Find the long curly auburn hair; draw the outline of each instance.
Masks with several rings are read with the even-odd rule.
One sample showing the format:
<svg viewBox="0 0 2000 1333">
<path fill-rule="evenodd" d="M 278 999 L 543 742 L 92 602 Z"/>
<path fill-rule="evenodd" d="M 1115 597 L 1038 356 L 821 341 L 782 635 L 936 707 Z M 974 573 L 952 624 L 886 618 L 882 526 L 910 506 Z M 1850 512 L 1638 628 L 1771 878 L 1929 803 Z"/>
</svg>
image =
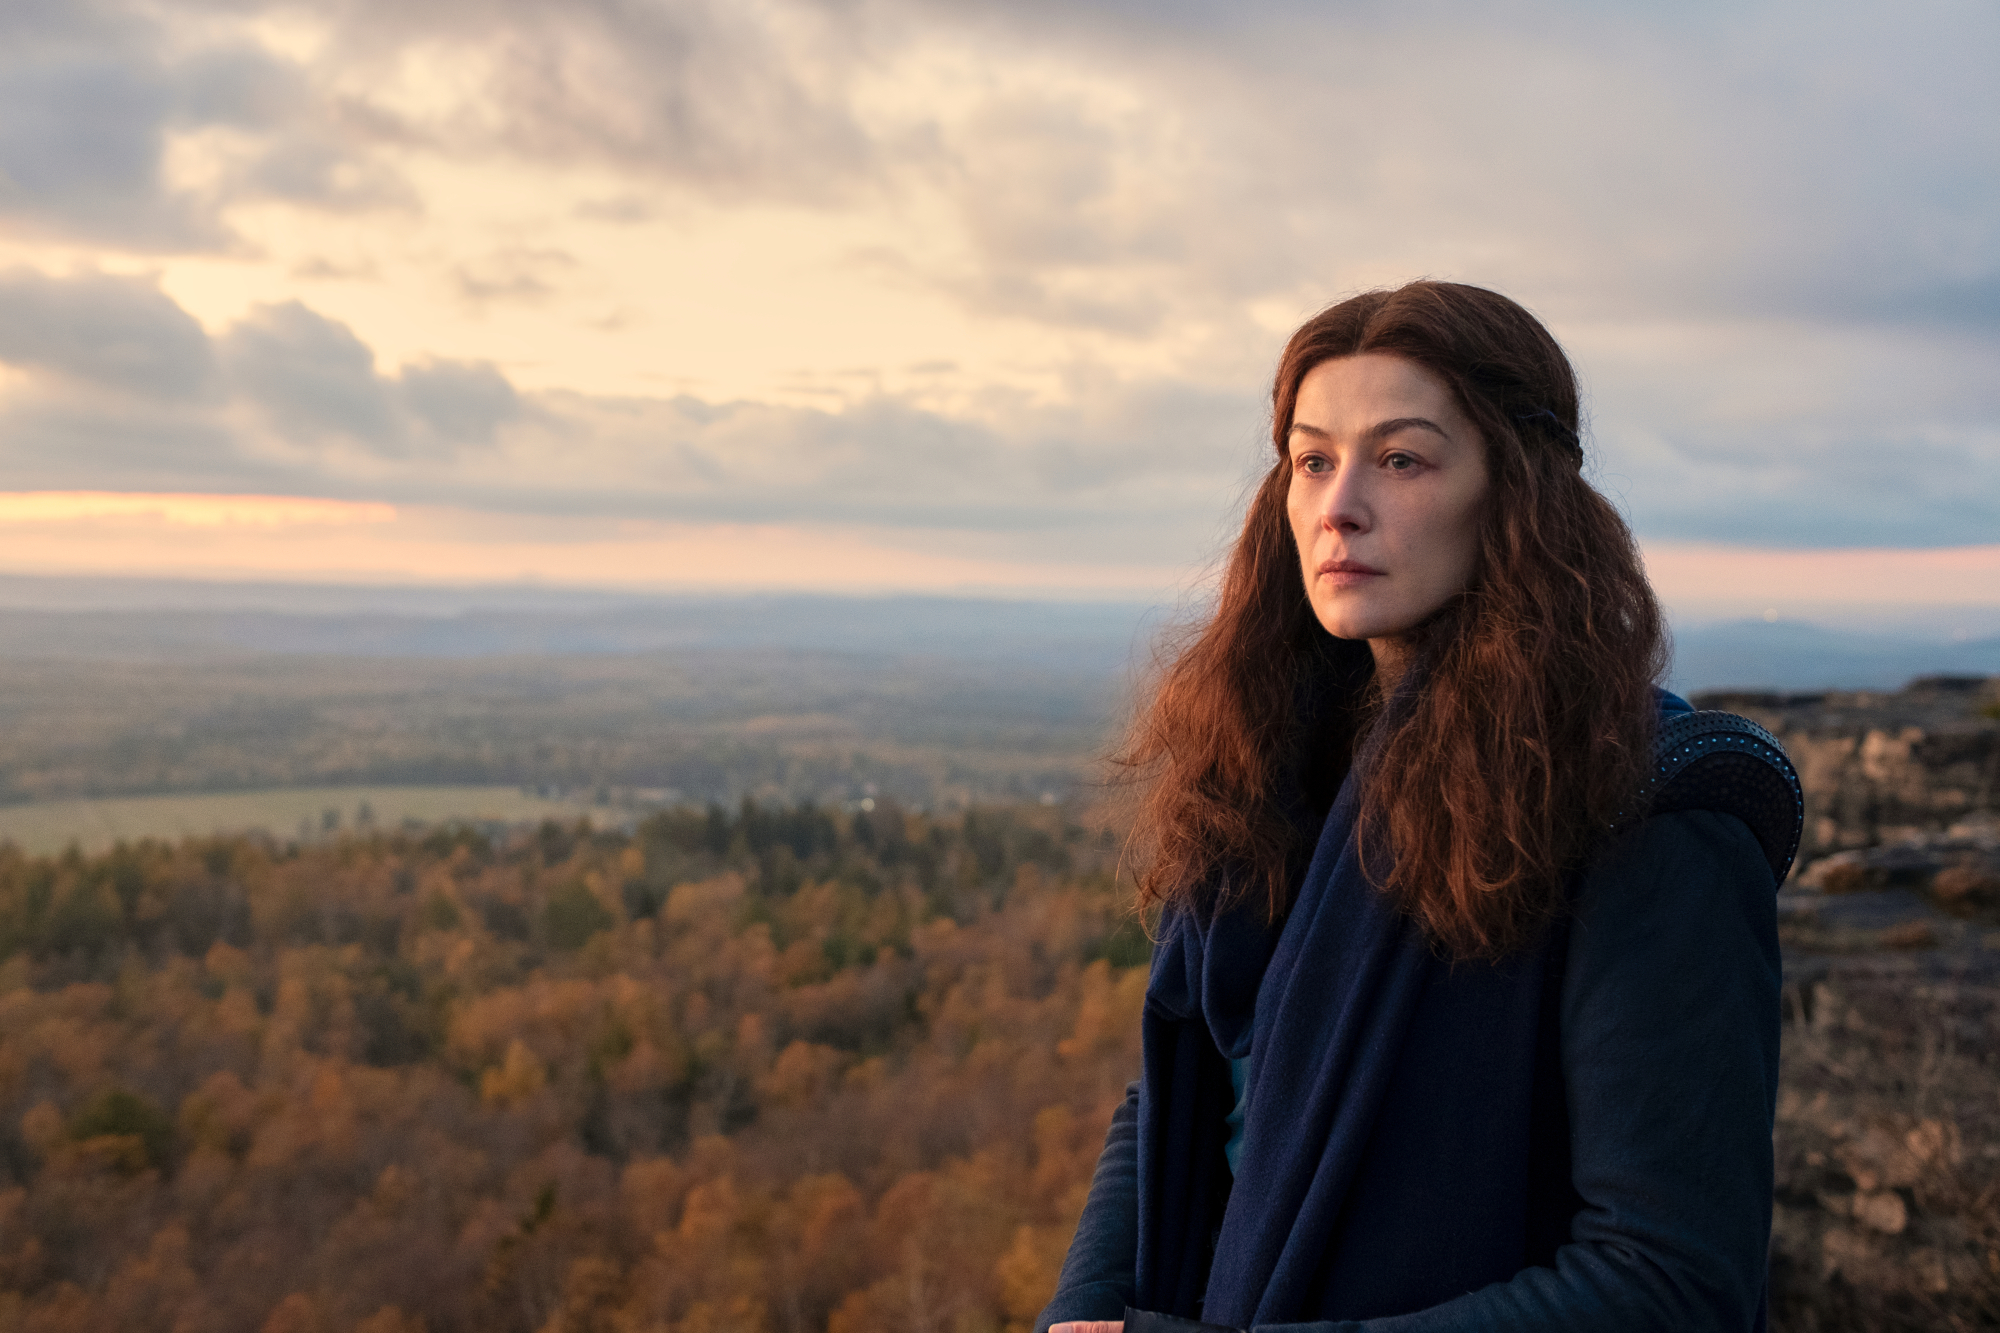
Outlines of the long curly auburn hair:
<svg viewBox="0 0 2000 1333">
<path fill-rule="evenodd" d="M 1213 912 L 1259 897 L 1273 920 L 1285 912 L 1334 791 L 1350 764 L 1362 765 L 1361 853 L 1371 878 L 1451 957 L 1500 957 L 1522 946 L 1560 904 L 1565 880 L 1603 838 L 1640 785 L 1657 717 L 1651 687 L 1666 665 L 1664 624 L 1629 528 L 1582 475 L 1575 371 L 1547 329 L 1515 302 L 1478 286 L 1422 281 L 1356 296 L 1325 309 L 1295 332 L 1278 364 L 1273 393 L 1274 465 L 1258 487 L 1223 577 L 1215 613 L 1169 661 L 1116 762 L 1145 783 L 1134 833 L 1141 907 Z M 1301 380 L 1322 361 L 1364 353 L 1394 354 L 1427 369 L 1448 384 L 1484 441 L 1489 482 L 1472 585 L 1414 632 L 1412 662 L 1391 699 L 1372 688 L 1367 643 L 1332 639 L 1313 615 L 1287 513 L 1289 431 Z"/>
</svg>

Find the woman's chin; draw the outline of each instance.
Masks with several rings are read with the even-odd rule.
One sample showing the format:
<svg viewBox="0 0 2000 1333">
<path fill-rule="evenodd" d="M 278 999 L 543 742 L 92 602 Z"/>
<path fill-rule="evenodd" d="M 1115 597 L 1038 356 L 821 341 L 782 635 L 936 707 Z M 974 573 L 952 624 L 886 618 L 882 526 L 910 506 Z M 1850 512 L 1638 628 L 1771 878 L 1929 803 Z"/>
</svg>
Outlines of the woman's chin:
<svg viewBox="0 0 2000 1333">
<path fill-rule="evenodd" d="M 1327 608 L 1315 607 L 1316 616 L 1323 628 L 1333 637 L 1349 640 L 1372 640 L 1398 637 L 1412 629 L 1417 622 L 1406 617 L 1376 613 L 1359 612 L 1351 608 Z"/>
</svg>

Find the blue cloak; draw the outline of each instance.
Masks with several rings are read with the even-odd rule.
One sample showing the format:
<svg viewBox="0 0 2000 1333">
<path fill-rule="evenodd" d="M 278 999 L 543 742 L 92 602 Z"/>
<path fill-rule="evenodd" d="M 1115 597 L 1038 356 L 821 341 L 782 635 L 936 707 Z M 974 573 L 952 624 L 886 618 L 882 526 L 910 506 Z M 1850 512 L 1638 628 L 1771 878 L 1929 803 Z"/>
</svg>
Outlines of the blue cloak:
<svg viewBox="0 0 2000 1333">
<path fill-rule="evenodd" d="M 1777 958 L 1769 895 L 1795 852 L 1801 814 L 1796 777 L 1775 741 L 1747 722 L 1666 697 L 1645 825 L 1619 839 L 1591 871 L 1575 922 L 1558 919 L 1534 946 L 1499 963 L 1449 963 L 1359 873 L 1352 834 L 1359 797 L 1352 774 L 1340 788 L 1286 920 L 1267 928 L 1251 910 L 1170 922 L 1156 953 L 1144 1010 L 1144 1077 L 1117 1123 L 1057 1298 L 1043 1318 L 1117 1317 L 1106 1303 L 1122 1292 L 1133 1308 L 1234 1327 L 1313 1323 L 1325 1328 L 1454 1329 L 1518 1327 L 1631 1327 L 1634 1308 L 1663 1310 L 1662 1327 L 1711 1310 L 1715 1326 L 1762 1326 L 1762 1237 L 1768 1229 L 1770 1104 L 1775 1096 Z M 1708 1000 L 1749 1029 L 1703 1068 L 1698 1051 L 1663 1080 L 1628 1076 L 1675 1049 L 1661 1022 L 1692 1033 Z M 1228 1062 L 1247 1058 L 1247 1125 L 1233 1178 L 1223 1153 L 1234 1095 Z M 1717 1110 L 1713 1153 L 1683 1143 L 1709 1082 L 1742 1095 Z M 1630 1135 L 1611 1145 L 1601 1127 L 1629 1106 Z M 1743 1205 L 1705 1213 L 1682 1196 L 1723 1203 L 1741 1193 Z M 1694 978 L 1687 962 L 1708 954 L 1720 974 Z M 1689 886 L 1681 902 L 1666 902 L 1658 878 Z M 1587 1110 L 1589 1135 L 1576 1139 L 1570 1112 Z M 1675 1076 L 1690 1080 L 1686 1094 L 1661 1095 Z M 1658 1013 L 1632 1012 L 1635 1000 L 1657 999 Z M 1743 1169 L 1762 1143 L 1764 1170 Z"/>
</svg>

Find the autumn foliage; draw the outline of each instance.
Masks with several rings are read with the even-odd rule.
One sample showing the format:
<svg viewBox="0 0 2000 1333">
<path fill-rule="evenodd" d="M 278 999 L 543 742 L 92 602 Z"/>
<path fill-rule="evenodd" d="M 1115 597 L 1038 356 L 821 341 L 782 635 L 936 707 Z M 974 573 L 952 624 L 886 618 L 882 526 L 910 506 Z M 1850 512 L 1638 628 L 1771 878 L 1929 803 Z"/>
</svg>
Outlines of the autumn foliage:
<svg viewBox="0 0 2000 1333">
<path fill-rule="evenodd" d="M 1111 1110 L 1134 1072 L 1146 944 L 1111 881 L 1112 842 L 1039 807 L 932 818 L 887 808 L 854 814 L 745 808 L 662 814 L 629 835 L 547 825 L 530 834 L 443 829 L 301 848 L 243 837 L 121 847 L 105 856 L 32 859 L 0 847 L 0 1330 L 242 1330 L 246 1333 L 438 1333 L 463 1329 L 704 1333 L 965 1333 L 1026 1327 L 1050 1292 Z"/>
</svg>

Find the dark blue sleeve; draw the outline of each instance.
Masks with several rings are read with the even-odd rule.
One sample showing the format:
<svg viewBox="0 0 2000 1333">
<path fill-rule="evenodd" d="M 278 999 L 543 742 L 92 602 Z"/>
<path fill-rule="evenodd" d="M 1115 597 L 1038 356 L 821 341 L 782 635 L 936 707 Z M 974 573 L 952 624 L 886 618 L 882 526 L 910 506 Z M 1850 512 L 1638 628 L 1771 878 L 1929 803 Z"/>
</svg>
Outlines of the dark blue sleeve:
<svg viewBox="0 0 2000 1333">
<path fill-rule="evenodd" d="M 1529 1330 L 1618 1333 L 1721 1331 L 1743 1333 L 1760 1326 L 1764 1308 L 1773 1178 L 1771 1140 L 1778 1072 L 1780 969 L 1772 872 L 1749 828 L 1733 816 L 1689 810 L 1657 816 L 1622 838 L 1583 879 L 1567 962 L 1562 1002 L 1563 1056 L 1573 1135 L 1573 1179 L 1584 1204 L 1552 1268 L 1536 1268 L 1427 1310 L 1366 1321 L 1262 1326 L 1265 1333 L 1525 1333 Z"/>
<path fill-rule="evenodd" d="M 1055 1294 L 1036 1322 L 1035 1333 L 1044 1333 L 1054 1323 L 1076 1320 L 1120 1320 L 1134 1293 L 1138 1239 L 1137 1140 L 1139 1084 L 1129 1084 L 1125 1101 L 1115 1110 L 1076 1232 L 1059 1277 Z"/>
</svg>

